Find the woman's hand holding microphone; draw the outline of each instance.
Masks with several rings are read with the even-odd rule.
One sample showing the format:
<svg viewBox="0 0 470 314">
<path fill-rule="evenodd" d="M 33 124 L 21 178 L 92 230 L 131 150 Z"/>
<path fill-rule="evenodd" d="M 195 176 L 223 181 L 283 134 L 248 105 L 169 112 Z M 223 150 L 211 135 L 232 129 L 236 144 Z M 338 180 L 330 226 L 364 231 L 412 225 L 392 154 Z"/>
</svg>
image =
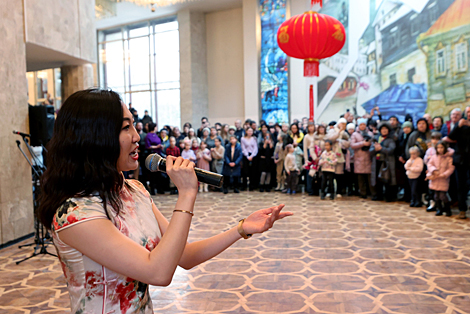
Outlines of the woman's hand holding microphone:
<svg viewBox="0 0 470 314">
<path fill-rule="evenodd" d="M 177 188 L 180 195 L 184 195 L 187 194 L 196 196 L 198 191 L 198 180 L 194 170 L 194 164 L 189 160 L 178 157 L 168 156 L 166 160 L 166 172 L 170 178 Z"/>
</svg>

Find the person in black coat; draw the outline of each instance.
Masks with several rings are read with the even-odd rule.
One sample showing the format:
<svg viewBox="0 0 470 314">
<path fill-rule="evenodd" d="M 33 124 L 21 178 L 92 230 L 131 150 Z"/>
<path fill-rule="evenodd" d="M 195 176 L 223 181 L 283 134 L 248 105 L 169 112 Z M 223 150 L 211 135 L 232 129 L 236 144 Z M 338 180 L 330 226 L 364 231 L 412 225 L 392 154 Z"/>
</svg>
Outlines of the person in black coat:
<svg viewBox="0 0 470 314">
<path fill-rule="evenodd" d="M 223 191 L 225 195 L 228 193 L 228 189 L 230 185 L 230 180 L 233 180 L 234 193 L 239 193 L 238 187 L 240 179 L 241 173 L 241 163 L 243 156 L 241 146 L 238 142 L 235 135 L 231 135 L 229 140 L 230 142 L 225 148 L 224 165 L 222 173 L 224 177 Z"/>
<path fill-rule="evenodd" d="M 261 174 L 260 179 L 260 192 L 270 192 L 271 188 L 271 174 L 274 168 L 274 161 L 273 157 L 274 149 L 274 143 L 269 132 L 266 132 L 259 143 L 258 151 L 259 163 L 259 170 Z"/>
<path fill-rule="evenodd" d="M 465 109 L 467 120 L 464 119 L 460 120 L 458 126 L 456 126 L 445 140 L 449 142 L 456 143 L 456 148 L 453 157 L 453 162 L 455 166 L 455 172 L 457 181 L 458 195 L 458 204 L 460 213 L 458 218 L 462 219 L 466 219 L 466 212 L 468 208 L 467 204 L 467 200 L 469 188 L 468 182 L 469 178 L 470 162 L 470 106 Z"/>
<path fill-rule="evenodd" d="M 379 125 L 378 132 L 380 133 L 375 136 L 373 144 L 370 149 L 372 157 L 372 167 L 371 182 L 373 186 L 375 186 L 377 195 L 375 195 L 371 200 L 383 200 L 385 196 L 385 201 L 390 202 L 394 200 L 393 189 L 392 187 L 396 185 L 395 160 L 395 154 L 396 145 L 394 139 L 390 136 L 391 128 L 388 123 L 383 123 Z M 388 166 L 390 178 L 388 182 L 384 182 L 378 178 L 381 169 L 384 163 Z M 385 189 L 385 195 L 384 193 L 384 187 Z"/>
</svg>

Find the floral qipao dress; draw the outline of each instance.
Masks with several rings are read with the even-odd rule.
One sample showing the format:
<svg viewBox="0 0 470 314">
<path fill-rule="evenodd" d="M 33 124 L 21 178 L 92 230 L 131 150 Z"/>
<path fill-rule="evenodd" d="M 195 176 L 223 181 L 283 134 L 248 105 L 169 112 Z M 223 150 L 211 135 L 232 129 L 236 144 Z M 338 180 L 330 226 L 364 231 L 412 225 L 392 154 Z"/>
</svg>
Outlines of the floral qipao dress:
<svg viewBox="0 0 470 314">
<path fill-rule="evenodd" d="M 71 312 L 81 314 L 89 313 L 116 314 L 145 313 L 153 313 L 152 304 L 149 294 L 148 284 L 141 282 L 114 272 L 97 263 L 60 240 L 60 231 L 76 224 L 96 219 L 108 219 L 99 196 L 92 196 L 86 197 L 72 198 L 66 201 L 57 211 L 53 218 L 52 229 L 53 241 L 57 251 L 66 280 L 71 301 Z M 125 180 L 120 196 L 123 204 L 121 212 L 116 216 L 110 205 L 107 206 L 112 222 L 120 232 L 132 240 L 150 251 L 154 249 L 161 239 L 160 229 L 152 208 L 153 201 L 141 183 L 135 180 Z"/>
</svg>

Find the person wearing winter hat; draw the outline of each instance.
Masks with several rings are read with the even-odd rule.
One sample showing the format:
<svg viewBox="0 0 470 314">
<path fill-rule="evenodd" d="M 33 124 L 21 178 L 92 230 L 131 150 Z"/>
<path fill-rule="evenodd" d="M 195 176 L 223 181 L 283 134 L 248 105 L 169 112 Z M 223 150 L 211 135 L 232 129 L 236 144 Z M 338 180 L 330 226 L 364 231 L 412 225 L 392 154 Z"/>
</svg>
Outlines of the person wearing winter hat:
<svg viewBox="0 0 470 314">
<path fill-rule="evenodd" d="M 391 127 L 392 131 L 391 135 L 395 140 L 396 141 L 401 134 L 402 131 L 399 120 L 398 120 L 397 116 L 393 115 L 391 116 L 390 116 L 388 121 Z"/>
<path fill-rule="evenodd" d="M 344 124 L 344 128 L 342 129 L 346 129 L 346 127 L 348 123 L 346 119 L 344 118 L 340 118 L 336 124 L 336 126 L 340 127 L 339 126 L 340 124 Z"/>
<path fill-rule="evenodd" d="M 366 199 L 367 197 L 367 185 L 371 191 L 372 195 L 376 195 L 374 187 L 371 184 L 371 174 L 372 162 L 369 150 L 372 144 L 373 134 L 367 127 L 367 119 L 362 118 L 357 120 L 358 126 L 356 132 L 352 133 L 350 145 L 354 152 L 354 172 L 357 178 L 358 184 L 358 191 L 361 198 Z"/>
<path fill-rule="evenodd" d="M 357 119 L 357 125 L 360 126 L 361 124 L 365 124 L 366 128 L 367 126 L 367 119 L 365 118 L 361 118 Z"/>
<path fill-rule="evenodd" d="M 349 160 L 349 164 L 346 164 L 345 179 L 348 191 L 348 196 L 357 195 L 359 190 L 358 185 L 357 176 L 354 171 L 355 166 L 354 168 L 355 151 L 349 146 L 346 157 L 346 160 Z M 356 130 L 356 127 L 354 123 L 348 123 L 346 129 L 351 138 L 353 134 Z"/>
<path fill-rule="evenodd" d="M 184 138 L 184 142 L 185 141 L 189 140 L 192 144 L 192 142 L 195 138 L 196 139 L 198 143 L 198 147 L 199 145 L 201 140 L 197 137 L 194 129 L 192 128 L 190 128 L 188 132 L 187 137 Z"/>
<path fill-rule="evenodd" d="M 349 134 L 352 135 L 353 132 L 354 134 L 354 132 L 356 128 L 356 127 L 354 123 L 348 123 L 346 129 Z"/>
<path fill-rule="evenodd" d="M 332 129 L 328 130 L 325 140 L 330 140 L 332 143 L 332 151 L 336 153 L 337 157 L 337 162 L 335 168 L 335 177 L 337 189 L 337 197 L 341 197 L 345 192 L 344 175 L 345 165 L 349 168 L 349 164 L 346 159 L 347 155 L 343 152 L 348 150 L 350 144 L 349 141 L 350 137 L 346 130 L 347 120 L 341 117 L 336 124 Z"/>
<path fill-rule="evenodd" d="M 412 129 L 413 127 L 413 126 L 412 122 L 408 121 L 405 121 L 401 126 L 401 127 L 404 131 L 405 128 L 409 128 Z"/>
<path fill-rule="evenodd" d="M 394 154 L 396 146 L 395 142 L 391 136 L 391 126 L 386 122 L 380 124 L 378 128 L 379 134 L 376 135 L 374 139 L 374 143 L 370 148 L 370 152 L 373 156 L 372 160 L 371 179 L 371 183 L 376 189 L 376 194 L 372 200 L 383 200 L 385 195 L 385 199 L 388 203 L 394 201 L 393 191 L 392 187 L 396 185 L 395 160 L 395 156 Z M 381 171 L 382 167 L 388 167 L 389 175 L 390 179 L 386 181 L 381 180 L 378 176 Z M 383 192 L 385 187 L 385 193 Z"/>
<path fill-rule="evenodd" d="M 428 121 L 424 118 L 420 118 L 417 122 L 417 129 L 411 133 L 410 137 L 408 141 L 406 149 L 407 159 L 410 157 L 409 152 L 409 148 L 416 146 L 420 149 L 420 157 L 424 157 L 425 153 L 427 149 L 427 145 L 431 140 L 431 131 L 429 127 Z M 424 175 L 422 179 L 424 180 Z"/>
<path fill-rule="evenodd" d="M 407 160 L 406 153 L 405 151 L 409 137 L 413 129 L 413 125 L 410 121 L 406 121 L 401 125 L 402 131 L 396 142 L 396 149 L 395 154 L 397 158 L 396 167 L 396 172 L 397 186 L 398 190 L 403 189 L 403 196 L 399 199 L 408 202 L 411 200 L 411 188 L 406 173 L 404 166 Z"/>
</svg>

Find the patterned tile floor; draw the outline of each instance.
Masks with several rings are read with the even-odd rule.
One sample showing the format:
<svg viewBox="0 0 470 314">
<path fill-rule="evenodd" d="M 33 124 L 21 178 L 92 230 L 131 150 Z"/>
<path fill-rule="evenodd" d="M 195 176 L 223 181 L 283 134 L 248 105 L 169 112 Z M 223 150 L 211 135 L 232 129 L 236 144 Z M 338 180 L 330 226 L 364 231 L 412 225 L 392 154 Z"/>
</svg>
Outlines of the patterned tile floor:
<svg viewBox="0 0 470 314">
<path fill-rule="evenodd" d="M 241 240 L 221 255 L 189 271 L 178 269 L 171 285 L 163 288 L 150 287 L 155 313 L 399 313 L 419 314 L 438 313 L 455 314 L 470 313 L 470 220 L 463 221 L 455 218 L 437 217 L 420 209 L 409 208 L 405 203 L 385 203 L 360 200 L 354 197 L 331 201 L 321 201 L 317 198 L 300 194 L 293 196 L 276 193 L 245 192 L 240 194 L 205 193 L 198 196 L 190 238 L 191 242 L 213 235 L 234 225 L 254 210 L 285 202 L 287 209 L 296 214 L 276 224 L 273 230 L 248 240 Z M 64 280 L 57 258 L 42 255 L 16 266 L 15 261 L 31 254 L 32 248 L 18 249 L 16 245 L 0 251 L 0 313 L 67 313 L 69 302 Z M 156 204 L 166 216 L 170 216 L 176 197 L 167 195 L 155 197 Z"/>
</svg>

